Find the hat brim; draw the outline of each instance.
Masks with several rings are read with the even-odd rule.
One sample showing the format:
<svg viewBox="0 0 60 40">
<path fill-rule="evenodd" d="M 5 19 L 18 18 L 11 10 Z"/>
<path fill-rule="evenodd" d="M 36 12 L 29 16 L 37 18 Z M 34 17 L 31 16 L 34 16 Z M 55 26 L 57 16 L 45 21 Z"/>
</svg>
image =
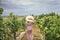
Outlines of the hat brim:
<svg viewBox="0 0 60 40">
<path fill-rule="evenodd" d="M 28 20 L 28 19 L 25 21 L 34 22 L 34 20 Z"/>
</svg>

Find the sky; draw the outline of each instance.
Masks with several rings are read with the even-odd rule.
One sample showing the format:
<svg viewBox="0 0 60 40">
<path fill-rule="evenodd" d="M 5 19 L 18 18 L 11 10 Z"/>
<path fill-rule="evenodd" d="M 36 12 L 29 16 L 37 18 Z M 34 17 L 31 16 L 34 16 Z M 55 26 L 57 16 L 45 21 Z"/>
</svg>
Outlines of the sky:
<svg viewBox="0 0 60 40">
<path fill-rule="evenodd" d="M 23 15 L 23 16 L 26 15 L 34 14 L 35 15 L 39 15 L 43 13 L 48 13 L 55 12 L 59 14 L 60 12 L 60 0 L 0 0 L 0 7 L 4 9 L 3 15 L 6 16 L 7 16 L 11 13 L 9 12 L 12 12 L 16 15 L 20 16 Z"/>
</svg>

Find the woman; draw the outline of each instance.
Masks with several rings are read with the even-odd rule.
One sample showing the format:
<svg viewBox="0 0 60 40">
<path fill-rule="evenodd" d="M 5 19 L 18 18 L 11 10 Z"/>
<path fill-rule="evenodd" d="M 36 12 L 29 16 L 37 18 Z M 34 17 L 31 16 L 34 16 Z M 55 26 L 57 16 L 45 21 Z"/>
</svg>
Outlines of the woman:
<svg viewBox="0 0 60 40">
<path fill-rule="evenodd" d="M 32 29 L 32 24 L 34 23 L 34 19 L 33 16 L 28 16 L 27 15 L 26 20 L 27 32 L 27 40 L 33 40 Z"/>
</svg>

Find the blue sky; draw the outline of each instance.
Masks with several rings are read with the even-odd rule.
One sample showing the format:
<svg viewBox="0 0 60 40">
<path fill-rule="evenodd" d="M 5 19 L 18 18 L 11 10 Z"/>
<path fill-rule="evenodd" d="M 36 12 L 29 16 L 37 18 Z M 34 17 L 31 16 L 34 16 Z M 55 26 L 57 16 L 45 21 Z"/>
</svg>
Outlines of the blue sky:
<svg viewBox="0 0 60 40">
<path fill-rule="evenodd" d="M 60 0 L 0 0 L 0 7 L 4 8 L 3 16 L 4 14 L 4 16 L 8 16 L 10 12 L 12 12 L 16 15 L 20 15 L 18 16 L 23 15 L 28 15 L 32 14 L 37 15 L 44 13 L 46 13 L 55 12 L 59 14 L 60 12 Z"/>
</svg>

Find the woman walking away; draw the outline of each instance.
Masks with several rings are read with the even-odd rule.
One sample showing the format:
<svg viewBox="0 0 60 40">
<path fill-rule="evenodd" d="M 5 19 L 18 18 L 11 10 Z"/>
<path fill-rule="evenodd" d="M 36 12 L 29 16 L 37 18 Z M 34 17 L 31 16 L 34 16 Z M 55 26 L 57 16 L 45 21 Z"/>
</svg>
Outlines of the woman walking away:
<svg viewBox="0 0 60 40">
<path fill-rule="evenodd" d="M 33 16 L 28 16 L 27 15 L 26 20 L 27 32 L 27 40 L 33 40 L 32 29 L 32 24 L 34 23 L 34 19 Z"/>
</svg>

